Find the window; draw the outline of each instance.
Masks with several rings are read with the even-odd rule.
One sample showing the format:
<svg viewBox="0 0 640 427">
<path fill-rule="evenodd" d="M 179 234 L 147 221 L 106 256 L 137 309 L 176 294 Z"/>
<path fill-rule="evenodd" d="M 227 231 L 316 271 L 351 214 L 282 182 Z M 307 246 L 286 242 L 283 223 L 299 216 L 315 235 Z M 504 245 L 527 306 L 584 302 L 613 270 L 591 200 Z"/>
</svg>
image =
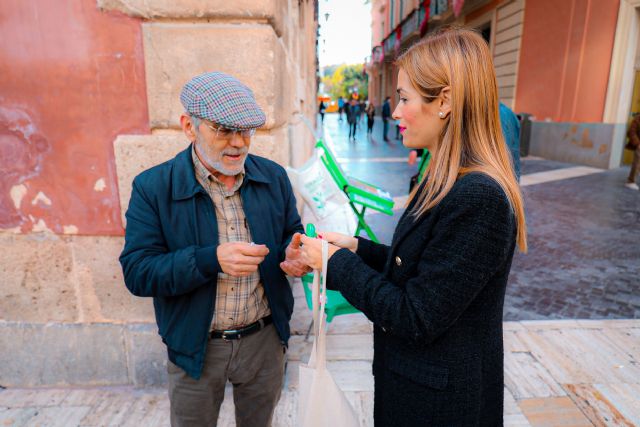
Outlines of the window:
<svg viewBox="0 0 640 427">
<path fill-rule="evenodd" d="M 477 29 L 480 33 L 489 46 L 491 46 L 491 22 L 488 22 L 478 27 Z"/>
</svg>

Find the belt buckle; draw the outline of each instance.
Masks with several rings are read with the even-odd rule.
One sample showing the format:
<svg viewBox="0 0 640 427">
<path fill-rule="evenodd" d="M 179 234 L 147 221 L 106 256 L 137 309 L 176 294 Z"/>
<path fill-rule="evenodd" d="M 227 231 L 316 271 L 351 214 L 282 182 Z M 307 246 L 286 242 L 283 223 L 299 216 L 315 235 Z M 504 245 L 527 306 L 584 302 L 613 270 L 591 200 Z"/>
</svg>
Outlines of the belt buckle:
<svg viewBox="0 0 640 427">
<path fill-rule="evenodd" d="M 236 330 L 224 330 L 223 332 L 222 330 L 222 334 L 221 338 L 226 342 L 228 342 L 232 340 L 226 336 L 228 335 L 226 334 L 237 334 L 238 331 Z"/>
</svg>

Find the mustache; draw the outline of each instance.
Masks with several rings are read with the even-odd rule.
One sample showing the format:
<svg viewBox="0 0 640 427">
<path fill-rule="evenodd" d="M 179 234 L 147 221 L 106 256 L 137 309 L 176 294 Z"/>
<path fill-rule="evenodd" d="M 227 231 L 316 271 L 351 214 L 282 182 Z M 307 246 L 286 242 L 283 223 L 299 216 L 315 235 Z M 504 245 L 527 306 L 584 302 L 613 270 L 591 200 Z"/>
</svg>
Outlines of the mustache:
<svg viewBox="0 0 640 427">
<path fill-rule="evenodd" d="M 248 149 L 247 147 L 243 147 L 241 148 L 227 148 L 223 150 L 221 154 L 224 155 L 229 155 L 234 156 L 243 155 L 248 153 Z"/>
</svg>

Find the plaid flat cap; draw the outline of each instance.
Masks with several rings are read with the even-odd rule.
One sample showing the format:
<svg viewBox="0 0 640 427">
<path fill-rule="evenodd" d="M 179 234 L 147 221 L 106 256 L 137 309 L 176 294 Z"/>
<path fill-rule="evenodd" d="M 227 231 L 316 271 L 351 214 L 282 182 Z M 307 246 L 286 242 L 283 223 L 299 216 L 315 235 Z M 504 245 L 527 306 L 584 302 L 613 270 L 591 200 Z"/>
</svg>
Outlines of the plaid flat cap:
<svg viewBox="0 0 640 427">
<path fill-rule="evenodd" d="M 210 72 L 195 77 L 185 84 L 180 95 L 181 102 L 188 114 L 211 121 L 216 124 L 228 128 L 242 130 L 258 128 L 264 125 L 266 118 L 264 113 L 257 103 L 251 89 L 232 76 L 219 72 Z"/>
</svg>

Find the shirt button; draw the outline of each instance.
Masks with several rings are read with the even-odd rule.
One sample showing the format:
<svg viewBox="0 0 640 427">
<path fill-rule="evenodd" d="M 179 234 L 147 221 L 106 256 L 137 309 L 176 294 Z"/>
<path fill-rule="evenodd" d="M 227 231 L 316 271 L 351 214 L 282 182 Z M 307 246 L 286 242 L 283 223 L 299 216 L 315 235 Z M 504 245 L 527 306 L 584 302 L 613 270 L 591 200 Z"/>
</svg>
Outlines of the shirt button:
<svg viewBox="0 0 640 427">
<path fill-rule="evenodd" d="M 397 266 L 401 266 L 402 265 L 402 261 L 400 257 L 396 255 L 395 260 Z"/>
</svg>

